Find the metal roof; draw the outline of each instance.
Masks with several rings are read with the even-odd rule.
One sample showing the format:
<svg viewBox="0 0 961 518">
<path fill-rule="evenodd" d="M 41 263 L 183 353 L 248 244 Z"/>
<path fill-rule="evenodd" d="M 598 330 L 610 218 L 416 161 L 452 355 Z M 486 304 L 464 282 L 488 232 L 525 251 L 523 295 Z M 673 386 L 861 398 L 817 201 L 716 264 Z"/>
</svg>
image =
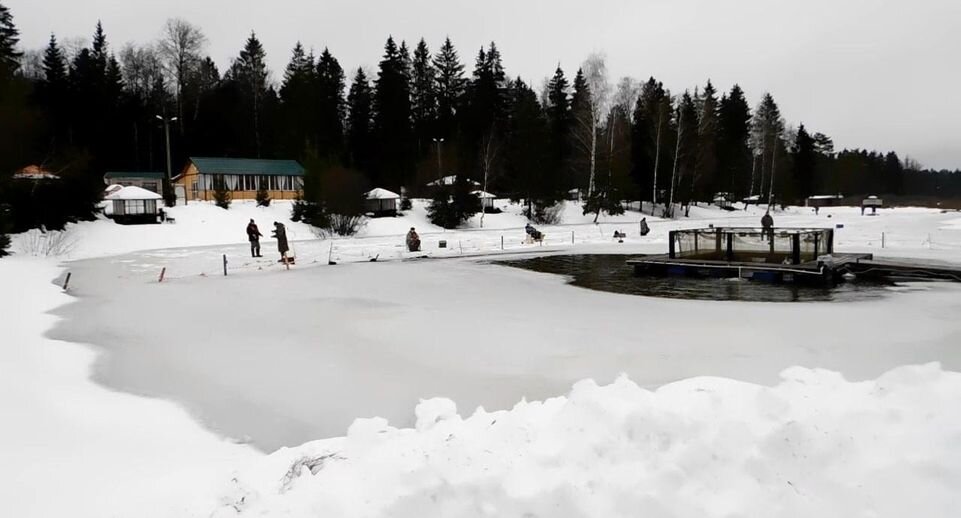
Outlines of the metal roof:
<svg viewBox="0 0 961 518">
<path fill-rule="evenodd" d="M 162 180 L 165 174 L 161 172 L 121 172 L 111 171 L 104 174 L 104 178 L 138 178 L 156 180 Z"/>
<path fill-rule="evenodd" d="M 296 160 L 224 158 L 191 157 L 190 160 L 196 167 L 201 174 L 224 174 L 270 176 L 304 176 L 304 169 Z"/>
</svg>

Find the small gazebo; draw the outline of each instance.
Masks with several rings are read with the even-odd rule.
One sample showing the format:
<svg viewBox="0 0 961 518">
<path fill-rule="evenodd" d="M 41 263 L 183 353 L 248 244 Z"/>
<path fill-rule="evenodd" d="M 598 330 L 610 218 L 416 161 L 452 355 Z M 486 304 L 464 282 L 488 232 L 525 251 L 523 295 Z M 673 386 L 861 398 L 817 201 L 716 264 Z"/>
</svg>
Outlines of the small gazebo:
<svg viewBox="0 0 961 518">
<path fill-rule="evenodd" d="M 365 212 L 372 213 L 374 217 L 388 216 L 392 217 L 397 215 L 398 207 L 398 203 L 401 197 L 398 194 L 383 188 L 375 188 L 365 194 Z"/>
<path fill-rule="evenodd" d="M 470 193 L 476 195 L 479 199 L 481 203 L 482 210 L 487 211 L 494 209 L 494 201 L 497 197 L 495 195 L 485 191 L 481 190 L 476 190 Z"/>
<path fill-rule="evenodd" d="M 127 186 L 114 190 L 105 196 L 104 200 L 109 203 L 110 212 L 109 216 L 119 223 L 129 224 L 148 223 L 157 223 L 159 213 L 158 201 L 162 200 L 162 196 L 156 193 L 137 186 Z"/>
</svg>

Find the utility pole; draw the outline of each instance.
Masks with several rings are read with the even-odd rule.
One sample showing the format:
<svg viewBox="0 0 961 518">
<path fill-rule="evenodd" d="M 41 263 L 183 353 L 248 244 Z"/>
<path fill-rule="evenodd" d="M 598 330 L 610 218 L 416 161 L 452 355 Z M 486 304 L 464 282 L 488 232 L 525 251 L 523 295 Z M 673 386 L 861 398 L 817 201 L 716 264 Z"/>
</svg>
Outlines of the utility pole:
<svg viewBox="0 0 961 518">
<path fill-rule="evenodd" d="M 166 153 L 166 183 L 176 194 L 176 190 L 171 182 L 172 174 L 171 170 L 172 166 L 169 127 L 171 122 L 177 121 L 179 117 L 173 117 L 169 118 L 159 115 L 154 115 L 157 119 L 163 122 L 165 131 Z M 187 188 L 185 183 L 184 188 L 184 203 L 186 206 L 188 198 L 186 190 Z"/>
<path fill-rule="evenodd" d="M 441 181 L 443 168 L 442 167 L 442 145 L 445 139 L 443 138 L 433 138 L 433 142 L 436 144 L 437 148 L 438 172 L 438 184 L 442 183 Z"/>
</svg>

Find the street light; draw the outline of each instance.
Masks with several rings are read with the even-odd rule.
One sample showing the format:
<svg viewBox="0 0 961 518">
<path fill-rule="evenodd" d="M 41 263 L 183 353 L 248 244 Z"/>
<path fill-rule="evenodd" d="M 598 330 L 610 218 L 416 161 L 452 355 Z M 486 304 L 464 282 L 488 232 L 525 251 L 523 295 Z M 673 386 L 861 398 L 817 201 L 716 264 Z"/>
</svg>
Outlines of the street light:
<svg viewBox="0 0 961 518">
<path fill-rule="evenodd" d="M 442 144 L 445 139 L 443 138 L 433 138 L 433 143 L 434 141 L 437 145 L 438 169 L 438 184 L 443 183 L 441 179 L 442 177 Z"/>
<path fill-rule="evenodd" d="M 170 123 L 178 120 L 177 116 L 169 118 L 159 115 L 155 115 L 155 118 L 163 122 L 165 131 L 166 149 L 166 182 L 173 190 L 173 186 L 171 182 L 171 153 L 169 127 Z M 188 199 L 185 184 L 184 189 L 184 204 L 186 205 Z"/>
</svg>

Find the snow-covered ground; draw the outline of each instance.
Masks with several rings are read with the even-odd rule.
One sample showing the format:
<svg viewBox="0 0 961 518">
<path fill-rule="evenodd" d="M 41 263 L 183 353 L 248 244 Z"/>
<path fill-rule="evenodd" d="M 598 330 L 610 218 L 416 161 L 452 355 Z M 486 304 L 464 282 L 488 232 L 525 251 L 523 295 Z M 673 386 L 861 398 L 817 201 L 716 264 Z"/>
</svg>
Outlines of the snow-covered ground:
<svg viewBox="0 0 961 518">
<path fill-rule="evenodd" d="M 961 286 L 935 283 L 873 300 L 848 303 L 773 304 L 652 299 L 572 288 L 559 277 L 487 264 L 486 257 L 527 253 L 663 253 L 669 229 L 717 224 L 757 225 L 758 208 L 729 213 L 706 207 L 692 208 L 691 218 L 672 222 L 648 217 L 653 233 L 641 239 L 634 230 L 641 215 L 633 211 L 595 226 L 570 203 L 562 225 L 545 227 L 545 245 L 524 245 L 520 207 L 501 203 L 506 212 L 471 221 L 469 230 L 445 231 L 429 225 L 421 202 L 405 217 L 371 220 L 357 238 L 318 240 L 308 227 L 288 222 L 289 202 L 262 208 L 237 201 L 228 212 L 204 203 L 172 209 L 177 224 L 123 227 L 104 220 L 78 224 L 67 233 L 70 264 L 29 256 L 38 236 L 16 236 L 17 257 L 0 260 L 0 315 L 11 316 L 13 340 L 1 344 L 0 406 L 11 419 L 0 431 L 0 515 L 23 516 L 483 516 L 757 516 L 905 516 L 952 516 L 961 502 L 959 380 L 961 365 Z M 838 225 L 837 249 L 961 263 L 961 217 L 925 209 L 886 209 L 874 218 L 844 207 L 813 212 L 798 207 L 774 214 L 778 226 Z M 274 220 L 287 222 L 298 261 L 289 272 L 278 266 L 265 239 L 265 260 L 250 259 L 242 229 L 252 217 L 266 230 Z M 430 256 L 460 258 L 447 261 L 413 260 L 401 248 L 408 227 L 417 226 Z M 622 372 L 632 378 L 603 388 L 581 382 L 567 398 L 553 398 L 584 377 L 608 384 Z M 49 281 L 71 272 L 69 296 Z M 452 401 L 468 415 L 479 405 L 492 411 L 458 419 Z M 291 445 L 268 456 L 236 441 L 250 441 L 262 451 Z M 629 232 L 624 244 L 610 239 L 614 229 Z M 230 276 L 221 276 L 225 254 Z"/>
</svg>

